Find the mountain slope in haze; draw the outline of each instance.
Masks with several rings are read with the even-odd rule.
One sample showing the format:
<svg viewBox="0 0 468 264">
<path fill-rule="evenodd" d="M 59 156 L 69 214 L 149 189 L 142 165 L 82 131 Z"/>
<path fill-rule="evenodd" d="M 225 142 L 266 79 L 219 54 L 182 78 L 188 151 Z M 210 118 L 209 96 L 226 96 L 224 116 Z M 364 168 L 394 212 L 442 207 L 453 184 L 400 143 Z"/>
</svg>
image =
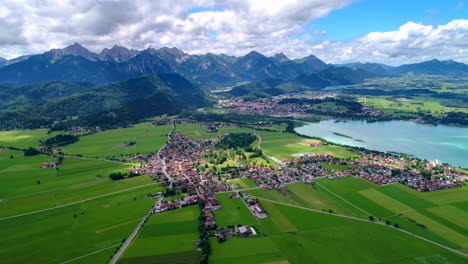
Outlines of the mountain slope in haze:
<svg viewBox="0 0 468 264">
<path fill-rule="evenodd" d="M 390 73 L 397 75 L 409 74 L 420 75 L 435 75 L 464 76 L 468 76 L 468 65 L 451 60 L 445 61 L 440 61 L 435 59 L 433 60 L 419 63 L 402 65 L 389 70 Z"/>
<path fill-rule="evenodd" d="M 9 86 L 0 87 L 0 109 L 4 109 L 13 106 L 21 106 L 31 104 L 36 104 L 58 99 L 80 92 L 93 86 L 89 83 L 78 83 L 58 81 L 56 82 L 52 82 L 20 87 L 7 87 Z"/>
<path fill-rule="evenodd" d="M 385 76 L 389 75 L 388 69 L 389 70 L 390 70 L 394 67 L 391 66 L 377 63 L 370 63 L 368 62 L 364 63 L 354 62 L 356 63 L 352 63 L 337 65 L 335 66 L 342 67 L 346 67 L 355 70 L 363 70 L 378 76 Z"/>
<path fill-rule="evenodd" d="M 291 93 L 295 93 L 307 91 L 315 91 L 320 90 L 328 86 L 345 85 L 350 85 L 360 83 L 366 78 L 375 77 L 375 75 L 369 72 L 359 69 L 354 70 L 346 67 L 333 67 L 333 66 L 311 74 L 303 74 L 290 81 L 286 81 L 277 79 L 269 79 L 262 81 L 255 81 L 235 87 L 225 93 L 231 96 L 237 97 L 258 98 L 274 96 Z"/>
<path fill-rule="evenodd" d="M 86 88 L 54 100 L 43 101 L 35 104 L 19 106 L 12 106 L 0 112 L 0 125 L 1 129 L 24 128 L 35 128 L 43 126 L 49 126 L 56 121 L 63 120 L 55 125 L 63 128 L 70 125 L 80 125 L 108 127 L 128 124 L 144 118 L 162 114 L 176 114 L 183 110 L 206 106 L 210 104 L 199 88 L 189 82 L 179 75 L 175 74 L 163 74 L 159 75 L 148 75 L 134 79 Z M 74 119 L 65 120 L 70 117 L 74 117 Z"/>
</svg>

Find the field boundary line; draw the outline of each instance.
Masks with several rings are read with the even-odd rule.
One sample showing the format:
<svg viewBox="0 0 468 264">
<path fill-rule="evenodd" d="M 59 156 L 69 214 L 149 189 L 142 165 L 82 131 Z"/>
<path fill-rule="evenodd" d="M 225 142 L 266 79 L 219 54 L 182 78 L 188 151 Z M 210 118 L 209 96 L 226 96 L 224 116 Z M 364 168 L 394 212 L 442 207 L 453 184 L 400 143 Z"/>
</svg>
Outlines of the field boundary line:
<svg viewBox="0 0 468 264">
<path fill-rule="evenodd" d="M 364 213 L 370 216 L 373 215 L 371 214 L 359 207 L 348 201 L 337 194 L 333 192 L 327 188 L 319 184 L 318 182 L 314 181 L 314 183 L 328 192 L 332 194 L 345 202 Z"/>
<path fill-rule="evenodd" d="M 70 203 L 53 207 L 35 211 L 20 214 L 11 216 L 5 217 L 0 218 L 0 221 L 15 218 L 29 215 L 39 213 L 56 209 L 82 203 L 85 202 L 97 199 L 109 196 L 116 194 L 125 192 L 141 188 L 152 185 L 156 185 L 156 183 L 149 183 L 151 184 L 147 184 L 130 188 L 110 193 L 90 198 Z"/>
<path fill-rule="evenodd" d="M 82 258 L 96 254 L 101 252 L 112 248 L 115 247 L 119 246 L 121 244 L 117 244 L 110 246 L 93 252 L 77 257 L 66 261 L 61 263 L 62 264 L 64 264 L 69 263 Z"/>
<path fill-rule="evenodd" d="M 253 197 L 273 203 L 304 210 L 311 211 L 319 213 L 337 217 L 346 218 L 359 221 L 384 226 L 415 237 L 421 240 L 423 240 L 432 244 L 468 258 L 468 254 L 458 250 L 449 247 L 429 239 L 413 233 L 384 223 L 366 220 L 364 219 L 351 216 L 344 215 L 332 213 L 328 213 L 315 209 L 299 206 L 281 202 L 260 197 L 253 196 Z"/>
</svg>

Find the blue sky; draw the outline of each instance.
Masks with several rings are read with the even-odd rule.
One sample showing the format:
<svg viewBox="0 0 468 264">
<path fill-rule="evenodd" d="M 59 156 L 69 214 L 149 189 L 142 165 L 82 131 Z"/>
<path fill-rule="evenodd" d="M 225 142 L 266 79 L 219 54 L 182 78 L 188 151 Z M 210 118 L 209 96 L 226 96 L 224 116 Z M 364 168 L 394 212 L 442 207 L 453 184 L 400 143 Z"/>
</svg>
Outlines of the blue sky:
<svg viewBox="0 0 468 264">
<path fill-rule="evenodd" d="M 326 30 L 328 34 L 321 39 L 338 40 L 345 40 L 361 36 L 371 32 L 391 31 L 398 30 L 400 26 L 410 21 L 433 25 L 435 26 L 447 23 L 455 19 L 468 19 L 468 6 L 465 6 L 464 2 L 459 0 L 361 0 L 344 8 L 336 10 L 324 17 L 309 23 L 306 28 L 311 32 L 315 30 Z"/>
</svg>

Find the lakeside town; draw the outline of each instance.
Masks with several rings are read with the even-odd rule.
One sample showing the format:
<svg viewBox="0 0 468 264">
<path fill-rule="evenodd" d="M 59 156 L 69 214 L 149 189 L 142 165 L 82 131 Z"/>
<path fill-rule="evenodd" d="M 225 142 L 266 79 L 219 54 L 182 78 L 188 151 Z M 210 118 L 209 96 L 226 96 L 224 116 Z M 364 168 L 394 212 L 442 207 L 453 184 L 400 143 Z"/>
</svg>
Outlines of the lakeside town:
<svg viewBox="0 0 468 264">
<path fill-rule="evenodd" d="M 227 135 L 205 139 L 192 140 L 180 132 L 171 132 L 168 136 L 168 143 L 152 156 L 139 155 L 136 159 L 145 160 L 146 164 L 139 168 L 130 169 L 128 174 L 137 175 L 149 175 L 155 180 L 166 186 L 166 191 L 151 195 L 155 198 L 160 198 L 154 207 L 153 213 L 159 213 L 191 205 L 202 204 L 203 227 L 211 231 L 211 236 L 216 236 L 220 242 L 225 241 L 228 237 L 256 235 L 257 231 L 251 226 L 246 225 L 223 227 L 218 226 L 216 222 L 216 211 L 221 209 L 221 205 L 215 195 L 219 193 L 229 193 L 229 199 L 240 198 L 252 214 L 257 218 L 263 218 L 268 217 L 260 202 L 242 191 L 261 188 L 267 190 L 284 188 L 288 183 L 299 182 L 314 185 L 314 179 L 324 178 L 333 179 L 350 176 L 365 179 L 379 185 L 400 183 L 421 192 L 460 187 L 464 182 L 464 173 L 448 164 L 441 164 L 437 161 L 430 162 L 408 157 L 353 149 L 360 157 L 345 159 L 340 159 L 324 153 L 314 154 L 303 154 L 294 158 L 285 158 L 273 165 L 266 166 L 237 162 L 235 166 L 221 172 L 203 169 L 208 162 L 206 153 L 219 153 L 227 150 L 217 148 L 218 141 Z M 230 180 L 236 177 L 248 179 L 255 183 L 257 187 L 240 189 L 237 185 Z M 322 146 L 322 142 L 309 144 L 311 148 Z M 212 124 L 203 124 L 210 130 L 215 129 Z M 172 195 L 177 194 L 184 194 L 170 201 Z M 177 120 L 178 124 L 185 120 Z M 159 123 L 166 125 L 167 121 Z M 176 122 L 171 123 L 176 127 Z M 166 199 L 161 199 L 167 195 Z"/>
</svg>

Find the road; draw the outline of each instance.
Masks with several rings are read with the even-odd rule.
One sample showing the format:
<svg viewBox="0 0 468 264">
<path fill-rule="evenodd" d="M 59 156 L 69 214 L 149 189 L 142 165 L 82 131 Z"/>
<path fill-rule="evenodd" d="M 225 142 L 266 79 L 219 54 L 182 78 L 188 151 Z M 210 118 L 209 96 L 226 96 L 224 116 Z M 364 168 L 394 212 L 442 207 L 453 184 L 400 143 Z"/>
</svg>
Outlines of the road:
<svg viewBox="0 0 468 264">
<path fill-rule="evenodd" d="M 324 212 L 319 210 L 314 209 L 285 203 L 277 201 L 264 198 L 251 195 L 251 196 L 259 199 L 260 200 L 268 201 L 269 202 L 291 207 L 304 210 L 311 211 L 318 213 L 325 214 L 332 216 L 351 219 L 363 222 L 371 223 L 376 224 L 390 228 L 391 228 L 400 232 L 402 232 L 435 245 L 468 258 L 468 254 L 454 249 L 441 244 L 413 233 L 399 228 L 397 228 L 391 225 L 387 225 L 383 223 L 376 221 L 371 222 L 371 221 L 360 218 L 338 214 Z"/>
<path fill-rule="evenodd" d="M 153 211 L 154 207 L 152 207 L 148 212 L 142 219 L 141 221 L 131 234 L 125 241 L 113 257 L 109 262 L 109 264 L 116 264 L 118 260 L 122 255 L 131 243 L 135 238 L 144 225 L 149 219 L 153 214 Z M 159 204 L 163 198 L 162 196 L 157 202 L 157 204 Z"/>
<path fill-rule="evenodd" d="M 106 194 L 86 199 L 66 204 L 40 210 L 30 212 L 11 216 L 5 217 L 0 218 L 0 221 L 15 218 L 29 215 L 48 211 L 77 204 L 97 199 L 104 197 L 110 196 L 116 194 L 125 192 L 133 190 L 152 185 L 156 185 L 156 183 L 152 183 L 148 184 L 142 185 L 139 186 L 126 189 Z"/>
</svg>

